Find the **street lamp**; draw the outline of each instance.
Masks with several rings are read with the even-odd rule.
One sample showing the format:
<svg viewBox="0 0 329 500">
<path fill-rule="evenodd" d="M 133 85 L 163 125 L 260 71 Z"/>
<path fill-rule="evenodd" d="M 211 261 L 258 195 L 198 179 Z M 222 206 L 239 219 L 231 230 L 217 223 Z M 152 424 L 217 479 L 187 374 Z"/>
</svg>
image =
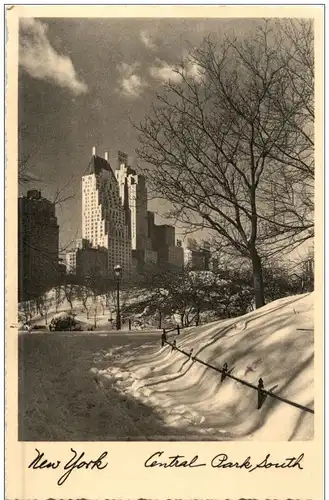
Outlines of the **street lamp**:
<svg viewBox="0 0 329 500">
<path fill-rule="evenodd" d="M 121 324 L 120 305 L 120 299 L 119 301 L 120 295 L 120 281 L 122 273 L 122 269 L 120 265 L 119 264 L 114 267 L 114 273 L 116 278 L 117 286 L 117 302 L 116 321 L 116 328 L 117 330 L 121 330 Z"/>
</svg>

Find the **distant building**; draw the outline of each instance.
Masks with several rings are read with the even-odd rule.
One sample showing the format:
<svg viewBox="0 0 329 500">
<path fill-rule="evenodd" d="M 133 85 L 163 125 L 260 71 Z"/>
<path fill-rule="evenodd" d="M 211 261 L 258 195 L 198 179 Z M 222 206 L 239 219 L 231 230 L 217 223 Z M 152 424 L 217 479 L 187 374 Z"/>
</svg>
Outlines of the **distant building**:
<svg viewBox="0 0 329 500">
<path fill-rule="evenodd" d="M 120 151 L 118 154 L 118 159 L 119 167 L 115 171 L 115 176 L 118 182 L 121 201 L 123 206 L 129 207 L 130 213 L 131 242 L 132 246 L 132 250 L 144 250 L 147 246 L 148 221 L 147 218 L 147 190 L 144 176 L 137 174 L 135 170 L 128 166 L 128 156 Z"/>
<path fill-rule="evenodd" d="M 219 268 L 219 262 L 217 258 L 211 258 L 210 261 L 210 270 L 214 272 L 217 272 Z"/>
<path fill-rule="evenodd" d="M 76 274 L 76 261 L 77 251 L 80 249 L 92 247 L 89 241 L 81 238 L 82 239 L 77 239 L 74 244 L 74 248 L 73 249 L 66 252 L 65 257 L 66 273 L 69 274 Z"/>
<path fill-rule="evenodd" d="M 154 241 L 155 243 L 155 216 L 154 212 L 150 211 L 147 211 L 147 248 L 156 251 Z"/>
<path fill-rule="evenodd" d="M 187 248 L 184 248 L 184 267 L 194 270 L 211 270 L 211 253 L 209 245 L 204 244 L 203 248 L 198 247 L 196 240 L 190 239 L 188 242 Z M 217 264 L 218 267 L 218 261 Z"/>
<path fill-rule="evenodd" d="M 168 245 L 163 247 L 158 250 L 158 267 L 161 269 L 175 269 L 179 270 L 183 269 L 184 265 L 184 252 L 182 247 Z"/>
<path fill-rule="evenodd" d="M 147 212 L 148 230 L 148 240 L 153 251 L 157 253 L 158 259 L 157 258 L 158 267 L 162 269 L 170 268 L 181 269 L 184 267 L 184 253 L 181 241 L 177 239 L 177 243 L 175 246 L 175 227 L 170 225 L 155 225 L 155 214 L 150 211 Z"/>
<path fill-rule="evenodd" d="M 59 276 L 65 276 L 66 274 L 66 265 L 62 262 L 60 261 L 58 265 L 58 272 Z"/>
<path fill-rule="evenodd" d="M 156 250 L 169 246 L 174 247 L 175 245 L 175 227 L 170 225 L 155 225 L 153 235 L 153 248 Z"/>
<path fill-rule="evenodd" d="M 107 276 L 108 272 L 108 253 L 106 248 L 97 248 L 85 247 L 87 248 L 77 249 L 76 254 L 76 275 L 83 278 L 90 277 L 94 279 L 98 277 L 101 278 Z"/>
<path fill-rule="evenodd" d="M 132 256 L 136 263 L 136 271 L 139 272 L 149 270 L 156 269 L 158 264 L 158 252 L 148 249 L 142 250 L 132 250 Z"/>
<path fill-rule="evenodd" d="M 131 218 L 129 206 L 126 204 L 122 205 L 119 189 L 119 185 L 108 161 L 108 154 L 105 152 L 105 159 L 96 155 L 96 148 L 93 148 L 93 154 L 87 172 L 82 178 L 82 237 L 90 242 L 93 248 L 103 247 L 107 249 L 108 265 L 108 271 L 110 274 L 117 264 L 121 265 L 124 277 L 131 275 L 132 261 L 131 230 L 130 224 Z"/>
<path fill-rule="evenodd" d="M 59 251 L 59 228 L 56 217 L 54 204 L 41 196 L 41 191 L 35 190 L 29 190 L 26 196 L 18 198 L 18 290 L 19 300 L 26 300 L 37 296 L 53 286 L 56 282 L 58 277 Z"/>
<path fill-rule="evenodd" d="M 302 267 L 303 267 L 303 271 L 307 274 L 314 277 L 314 258 L 315 257 L 311 256 L 304 261 Z"/>
<path fill-rule="evenodd" d="M 76 255 L 77 251 L 76 249 L 72 249 L 74 250 L 67 251 L 65 255 L 65 259 L 66 273 L 69 274 L 75 274 L 76 272 Z"/>
<path fill-rule="evenodd" d="M 74 247 L 77 251 L 77 249 L 88 248 L 91 246 L 89 241 L 87 239 L 79 238 L 80 239 L 76 239 L 74 243 Z"/>
</svg>

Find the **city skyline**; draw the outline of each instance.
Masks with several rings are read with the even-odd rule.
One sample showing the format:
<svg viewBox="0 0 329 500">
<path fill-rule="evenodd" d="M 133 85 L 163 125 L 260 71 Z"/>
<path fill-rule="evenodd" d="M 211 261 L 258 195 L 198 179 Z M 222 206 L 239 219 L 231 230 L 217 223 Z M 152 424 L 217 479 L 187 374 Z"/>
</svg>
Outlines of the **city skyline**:
<svg viewBox="0 0 329 500">
<path fill-rule="evenodd" d="M 165 80 L 169 78 L 175 79 L 174 67 L 186 54 L 189 46 L 197 45 L 208 34 L 217 37 L 234 28 L 244 33 L 257 24 L 257 20 L 222 19 L 159 19 L 155 21 L 148 19 L 64 19 L 30 18 L 21 20 L 20 35 L 19 104 L 19 147 L 21 159 L 30 156 L 27 167 L 31 182 L 21 188 L 22 195 L 32 188 L 40 188 L 46 198 L 53 199 L 57 190 L 68 184 L 65 194 L 74 196 L 56 210 L 61 229 L 60 236 L 62 248 L 81 235 L 81 229 L 79 209 L 81 205 L 81 177 L 89 162 L 93 145 L 102 156 L 104 151 L 109 151 L 109 162 L 114 169 L 117 151 L 121 150 L 127 152 L 132 167 L 137 169 L 135 150 L 138 144 L 137 137 L 131 121 L 139 123 L 145 115 L 156 92 L 160 91 Z M 158 200 L 149 199 L 149 209 L 157 213 L 158 223 L 171 223 L 162 216 L 166 210 L 166 205 Z M 46 60 L 47 50 L 53 57 Z M 41 68 L 39 60 L 44 62 Z"/>
<path fill-rule="evenodd" d="M 322 202 L 315 188 L 316 156 L 318 105 L 315 72 L 319 60 L 317 20 L 310 18 L 144 19 L 20 18 L 19 112 L 18 213 L 18 305 L 13 327 L 18 329 L 18 440 L 31 442 L 198 441 L 262 442 L 311 441 L 316 438 L 316 384 L 314 348 L 318 302 L 318 251 L 312 244 L 319 231 L 313 210 Z"/>
</svg>

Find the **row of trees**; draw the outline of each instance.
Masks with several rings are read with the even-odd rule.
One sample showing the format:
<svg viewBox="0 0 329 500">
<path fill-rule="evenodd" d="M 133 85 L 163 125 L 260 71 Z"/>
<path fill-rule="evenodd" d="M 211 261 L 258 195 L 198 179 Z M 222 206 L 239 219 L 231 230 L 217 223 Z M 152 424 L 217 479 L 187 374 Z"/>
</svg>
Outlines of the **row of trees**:
<svg viewBox="0 0 329 500">
<path fill-rule="evenodd" d="M 238 269 L 232 268 L 221 269 L 217 272 L 184 270 L 180 272 L 169 272 L 147 273 L 139 279 L 138 289 L 141 299 L 131 304 L 127 303 L 124 311 L 128 316 L 142 313 L 146 317 L 158 318 L 158 326 L 161 328 L 166 320 L 173 319 L 183 327 L 209 321 L 213 319 L 236 317 L 251 311 L 255 305 L 255 301 L 252 275 L 247 267 Z M 271 264 L 263 268 L 265 301 L 270 302 L 282 297 L 312 291 L 314 286 L 313 270 L 305 266 L 299 266 L 298 271 L 285 268 Z"/>
<path fill-rule="evenodd" d="M 207 36 L 200 47 L 192 49 L 176 70 L 176 78 L 166 83 L 162 92 L 157 95 L 149 113 L 143 122 L 135 125 L 139 139 L 138 157 L 145 163 L 143 169 L 151 195 L 170 203 L 167 216 L 179 222 L 188 230 L 206 229 L 209 233 L 212 247 L 223 255 L 246 260 L 251 264 L 253 281 L 252 285 L 256 307 L 261 307 L 266 302 L 266 284 L 264 272 L 264 261 L 282 252 L 291 250 L 314 237 L 314 32 L 312 19 L 265 19 L 258 22 L 256 30 L 248 37 L 235 35 L 225 36 L 218 42 Z M 21 151 L 18 176 L 21 185 L 31 181 L 29 166 L 31 155 Z M 70 182 L 65 187 L 58 189 L 53 204 L 61 204 L 73 196 L 64 194 Z"/>
<path fill-rule="evenodd" d="M 252 275 L 247 267 L 238 268 L 231 266 L 215 272 L 190 270 L 147 272 L 138 276 L 129 283 L 122 283 L 120 295 L 121 312 L 123 317 L 133 321 L 147 322 L 153 326 L 163 327 L 165 323 L 171 322 L 178 323 L 183 327 L 220 318 L 236 317 L 244 314 L 253 309 L 255 305 Z M 62 277 L 59 283 L 50 291 L 44 293 L 32 300 L 23 301 L 20 305 L 20 312 L 26 322 L 38 315 L 42 316 L 47 325 L 49 311 L 57 312 L 63 309 L 64 302 L 68 303 L 70 314 L 85 312 L 87 320 L 93 321 L 93 326 L 97 328 L 97 319 L 107 311 L 116 312 L 116 281 L 112 278 L 102 278 L 96 274 L 83 279 L 73 275 Z M 272 264 L 263 268 L 265 300 L 269 302 L 285 296 L 311 291 L 314 285 L 313 269 L 306 262 L 295 269 L 288 269 Z"/>
<path fill-rule="evenodd" d="M 45 291 L 38 296 L 22 302 L 20 306 L 21 313 L 27 322 L 37 315 L 43 316 L 47 325 L 48 312 L 51 310 L 57 313 L 65 301 L 69 306 L 71 314 L 76 312 L 76 305 L 86 313 L 87 320 L 93 320 L 95 328 L 97 325 L 97 317 L 100 313 L 104 315 L 106 309 L 111 310 L 115 307 L 115 292 L 116 286 L 113 279 L 101 278 L 96 274 L 85 278 L 76 277 L 74 275 L 60 276 L 57 284 L 50 290 Z"/>
<path fill-rule="evenodd" d="M 137 151 L 139 157 L 144 163 L 143 172 L 148 180 L 152 196 L 169 201 L 171 208 L 166 215 L 180 222 L 188 230 L 207 229 L 211 234 L 212 246 L 223 254 L 248 260 L 251 264 L 256 308 L 263 306 L 266 298 L 265 281 L 263 266 L 264 260 L 285 251 L 290 251 L 314 236 L 313 209 L 314 167 L 314 36 L 312 20 L 298 19 L 260 20 L 252 36 L 226 36 L 217 43 L 210 37 L 205 38 L 201 46 L 193 50 L 176 70 L 177 77 L 165 85 L 163 91 L 156 96 L 150 112 L 143 122 L 135 125 L 139 136 L 140 146 Z"/>
</svg>

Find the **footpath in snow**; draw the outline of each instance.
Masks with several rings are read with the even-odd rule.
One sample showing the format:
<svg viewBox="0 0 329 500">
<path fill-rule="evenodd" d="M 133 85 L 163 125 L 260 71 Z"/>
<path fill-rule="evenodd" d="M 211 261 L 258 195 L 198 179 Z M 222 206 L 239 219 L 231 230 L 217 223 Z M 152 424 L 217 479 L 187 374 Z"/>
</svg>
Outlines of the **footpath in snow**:
<svg viewBox="0 0 329 500">
<path fill-rule="evenodd" d="M 169 345 L 161 348 L 160 338 L 135 349 L 119 348 L 112 349 L 107 355 L 109 366 L 98 374 L 116 381 L 117 389 L 154 408 L 161 416 L 165 424 L 181 432 L 182 439 L 193 431 L 200 439 L 229 440 L 307 440 L 313 438 L 313 415 L 267 396 L 262 408 L 257 410 L 257 392 L 228 378 L 221 382 L 220 374 L 188 358 L 178 351 L 173 351 Z M 210 364 L 221 368 L 226 362 L 233 375 L 257 386 L 260 376 L 263 380 L 265 388 L 280 396 L 313 409 L 313 364 L 314 342 L 313 293 L 280 299 L 242 317 L 219 321 L 198 327 L 188 328 L 168 341 L 176 340 L 178 346 L 188 353 L 193 347 L 193 354 Z"/>
</svg>

